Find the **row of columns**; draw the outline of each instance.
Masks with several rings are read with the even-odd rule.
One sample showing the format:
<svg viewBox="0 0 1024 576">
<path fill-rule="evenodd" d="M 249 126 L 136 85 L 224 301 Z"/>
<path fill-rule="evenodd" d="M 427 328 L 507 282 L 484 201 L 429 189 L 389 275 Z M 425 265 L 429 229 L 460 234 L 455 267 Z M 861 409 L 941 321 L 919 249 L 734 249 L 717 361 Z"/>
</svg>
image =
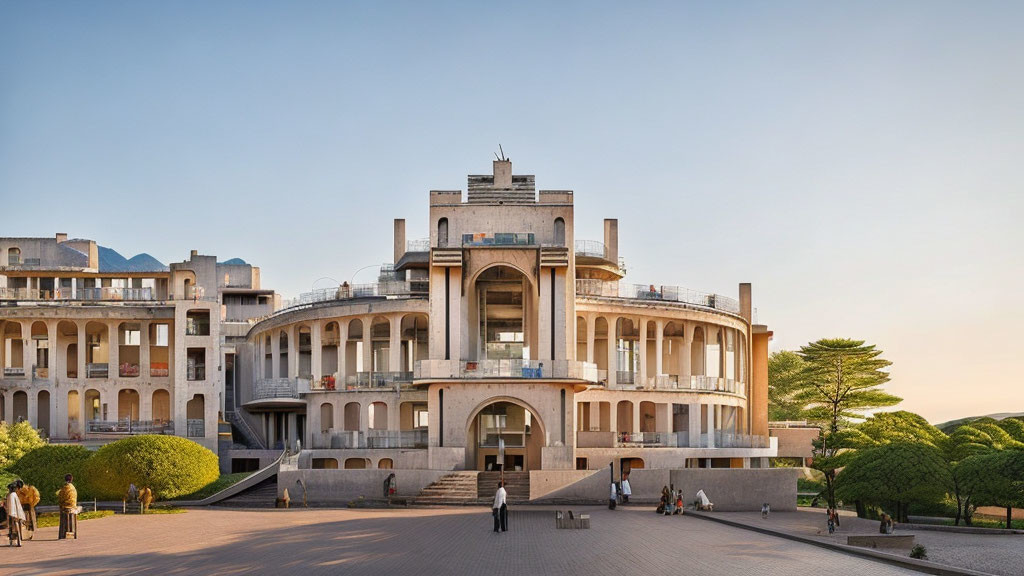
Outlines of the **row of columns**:
<svg viewBox="0 0 1024 576">
<path fill-rule="evenodd" d="M 688 434 L 691 439 L 698 438 L 701 434 L 702 429 L 708 430 L 708 447 L 714 447 L 714 431 L 720 427 L 722 422 L 722 406 L 714 404 L 688 403 Z M 616 433 L 627 432 L 638 435 L 641 431 L 641 402 L 631 400 L 632 406 L 632 424 L 630 430 L 620 430 L 618 426 L 618 408 L 619 402 L 606 401 L 609 406 L 609 430 Z M 655 403 L 655 433 L 673 433 L 673 422 L 672 403 Z M 600 422 L 600 406 L 602 401 L 589 401 L 589 412 L 592 429 L 595 422 Z M 706 413 L 702 410 L 702 406 L 707 406 Z"/>
<path fill-rule="evenodd" d="M 595 363 L 596 337 L 596 319 L 605 318 L 608 328 L 607 362 L 608 382 L 609 386 L 615 386 L 616 380 L 618 347 L 617 324 L 620 319 L 630 319 L 638 329 L 639 341 L 638 349 L 639 369 L 638 375 L 641 382 L 646 382 L 648 378 L 648 346 L 647 323 L 653 321 L 656 327 L 655 334 L 655 376 L 665 374 L 664 359 L 664 328 L 668 321 L 644 317 L 618 316 L 608 316 L 596 314 L 581 315 L 586 323 L 586 362 Z M 711 332 L 736 330 L 732 328 L 676 320 L 683 327 L 683 347 L 679 353 L 680 361 L 678 372 L 681 378 L 689 378 L 694 373 L 694 368 L 691 364 L 692 352 L 695 330 L 699 327 L 703 330 L 705 347 L 713 340 L 708 336 Z M 735 353 L 737 366 L 734 374 L 741 375 L 745 373 L 741 364 L 746 360 L 743 353 Z M 723 332 L 722 345 L 719 361 L 724 367 L 726 355 L 727 335 Z M 733 344 L 738 348 L 743 340 L 738 330 Z M 702 366 L 700 372 L 706 373 Z M 726 372 L 722 370 L 721 377 Z"/>
</svg>

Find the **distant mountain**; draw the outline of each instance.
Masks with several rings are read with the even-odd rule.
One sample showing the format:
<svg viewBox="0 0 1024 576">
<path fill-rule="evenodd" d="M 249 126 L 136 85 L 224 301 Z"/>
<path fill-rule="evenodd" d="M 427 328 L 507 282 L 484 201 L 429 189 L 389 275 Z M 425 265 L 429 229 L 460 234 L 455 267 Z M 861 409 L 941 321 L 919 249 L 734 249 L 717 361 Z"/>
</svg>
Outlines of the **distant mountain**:
<svg viewBox="0 0 1024 576">
<path fill-rule="evenodd" d="M 99 272 L 150 272 L 167 271 L 168 267 L 153 257 L 148 254 L 144 253 L 133 256 L 131 259 L 127 259 L 115 250 L 102 246 L 98 246 L 99 264 Z"/>
<path fill-rule="evenodd" d="M 983 418 L 991 418 L 995 420 L 1002 420 L 1008 418 L 1024 418 L 1024 412 L 1020 413 L 997 413 L 983 416 L 969 417 L 954 420 L 934 425 L 938 428 L 948 433 L 958 427 Z"/>
<path fill-rule="evenodd" d="M 243 259 L 239 258 L 233 258 L 223 262 L 219 262 L 219 264 L 230 265 L 248 265 Z"/>
</svg>

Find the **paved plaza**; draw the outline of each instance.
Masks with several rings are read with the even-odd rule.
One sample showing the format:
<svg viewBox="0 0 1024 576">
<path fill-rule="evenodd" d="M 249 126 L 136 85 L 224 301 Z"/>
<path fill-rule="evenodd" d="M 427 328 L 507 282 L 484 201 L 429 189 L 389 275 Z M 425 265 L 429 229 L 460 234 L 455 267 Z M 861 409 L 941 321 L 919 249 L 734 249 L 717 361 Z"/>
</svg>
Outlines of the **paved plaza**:
<svg viewBox="0 0 1024 576">
<path fill-rule="evenodd" d="M 915 542 L 926 547 L 929 560 L 941 564 L 1003 576 L 1024 576 L 1024 564 L 1021 560 L 1024 549 L 1024 534 L 969 534 L 930 530 L 917 530 L 898 528 L 896 533 L 914 533 Z M 857 518 L 852 512 L 843 512 L 840 529 L 833 535 L 828 535 L 826 515 L 823 509 L 802 509 L 795 512 L 773 512 L 768 520 L 762 519 L 759 512 L 715 512 L 715 517 L 762 528 L 795 534 L 837 544 L 845 544 L 848 536 L 852 534 L 873 534 L 878 532 L 878 521 Z M 908 555 L 906 550 L 878 550 L 904 556 Z"/>
<path fill-rule="evenodd" d="M 57 528 L 43 529 L 21 549 L 0 548 L 0 574 L 255 574 L 451 574 L 494 575 L 575 574 L 620 576 L 630 574 L 782 575 L 828 573 L 862 575 L 915 574 L 889 565 L 694 518 L 658 516 L 646 509 L 588 509 L 592 516 L 591 530 L 557 530 L 550 510 L 522 506 L 511 511 L 509 533 L 493 534 L 489 510 L 478 508 L 400 509 L 388 510 L 337 510 L 333 509 L 244 511 L 223 509 L 196 509 L 178 515 L 118 516 L 82 522 L 80 541 L 57 541 Z"/>
</svg>

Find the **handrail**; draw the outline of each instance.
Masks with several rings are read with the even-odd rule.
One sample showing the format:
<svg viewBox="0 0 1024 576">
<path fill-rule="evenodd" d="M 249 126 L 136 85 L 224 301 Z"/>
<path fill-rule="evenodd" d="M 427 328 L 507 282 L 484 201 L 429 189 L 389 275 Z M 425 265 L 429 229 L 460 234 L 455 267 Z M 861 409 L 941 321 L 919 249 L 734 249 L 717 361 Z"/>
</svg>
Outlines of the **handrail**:
<svg viewBox="0 0 1024 576">
<path fill-rule="evenodd" d="M 593 279 L 576 279 L 576 295 L 581 296 L 591 296 L 630 299 L 649 301 L 660 301 L 679 302 L 696 306 L 720 310 L 734 314 L 740 314 L 739 302 L 732 298 L 716 294 L 697 291 L 677 286 L 646 284 L 636 284 L 621 282 L 609 282 Z"/>
<path fill-rule="evenodd" d="M 197 506 L 207 506 L 226 499 L 239 493 L 277 474 L 281 464 L 287 454 L 287 451 L 282 451 L 280 456 L 272 463 L 240 481 L 225 488 L 219 492 L 197 501 L 171 501 L 174 505 L 190 507 Z"/>
</svg>

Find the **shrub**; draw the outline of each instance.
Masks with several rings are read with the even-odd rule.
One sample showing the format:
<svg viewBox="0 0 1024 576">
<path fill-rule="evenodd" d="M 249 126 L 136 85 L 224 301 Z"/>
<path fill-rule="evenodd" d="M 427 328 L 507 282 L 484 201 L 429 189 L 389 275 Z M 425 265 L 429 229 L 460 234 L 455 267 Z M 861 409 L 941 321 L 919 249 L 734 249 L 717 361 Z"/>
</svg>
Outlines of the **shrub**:
<svg viewBox="0 0 1024 576">
<path fill-rule="evenodd" d="M 138 488 L 150 486 L 157 500 L 164 500 L 197 491 L 219 477 L 219 465 L 217 457 L 213 452 L 192 441 L 182 437 L 158 435 L 141 435 L 123 439 L 101 447 L 88 462 L 85 471 L 89 486 L 99 499 L 119 500 L 126 494 L 129 484 L 134 483 Z"/>
<path fill-rule="evenodd" d="M 911 558 L 924 560 L 927 559 L 927 554 L 926 549 L 922 544 L 917 544 L 910 550 L 910 556 Z"/>
<path fill-rule="evenodd" d="M 36 430 L 32 428 L 29 422 L 24 421 L 16 424 L 9 424 L 5 422 L 0 422 L 0 468 L 7 468 L 29 452 L 45 444 Z"/>
<path fill-rule="evenodd" d="M 83 470 L 92 453 L 83 446 L 71 445 L 55 445 L 51 444 L 39 447 L 29 452 L 14 464 L 9 471 L 24 481 L 37 487 L 41 496 L 41 504 L 56 504 L 56 493 L 64 483 L 64 476 L 69 473 L 75 476 L 75 483 L 80 500 L 91 496 L 83 477 Z"/>
</svg>

